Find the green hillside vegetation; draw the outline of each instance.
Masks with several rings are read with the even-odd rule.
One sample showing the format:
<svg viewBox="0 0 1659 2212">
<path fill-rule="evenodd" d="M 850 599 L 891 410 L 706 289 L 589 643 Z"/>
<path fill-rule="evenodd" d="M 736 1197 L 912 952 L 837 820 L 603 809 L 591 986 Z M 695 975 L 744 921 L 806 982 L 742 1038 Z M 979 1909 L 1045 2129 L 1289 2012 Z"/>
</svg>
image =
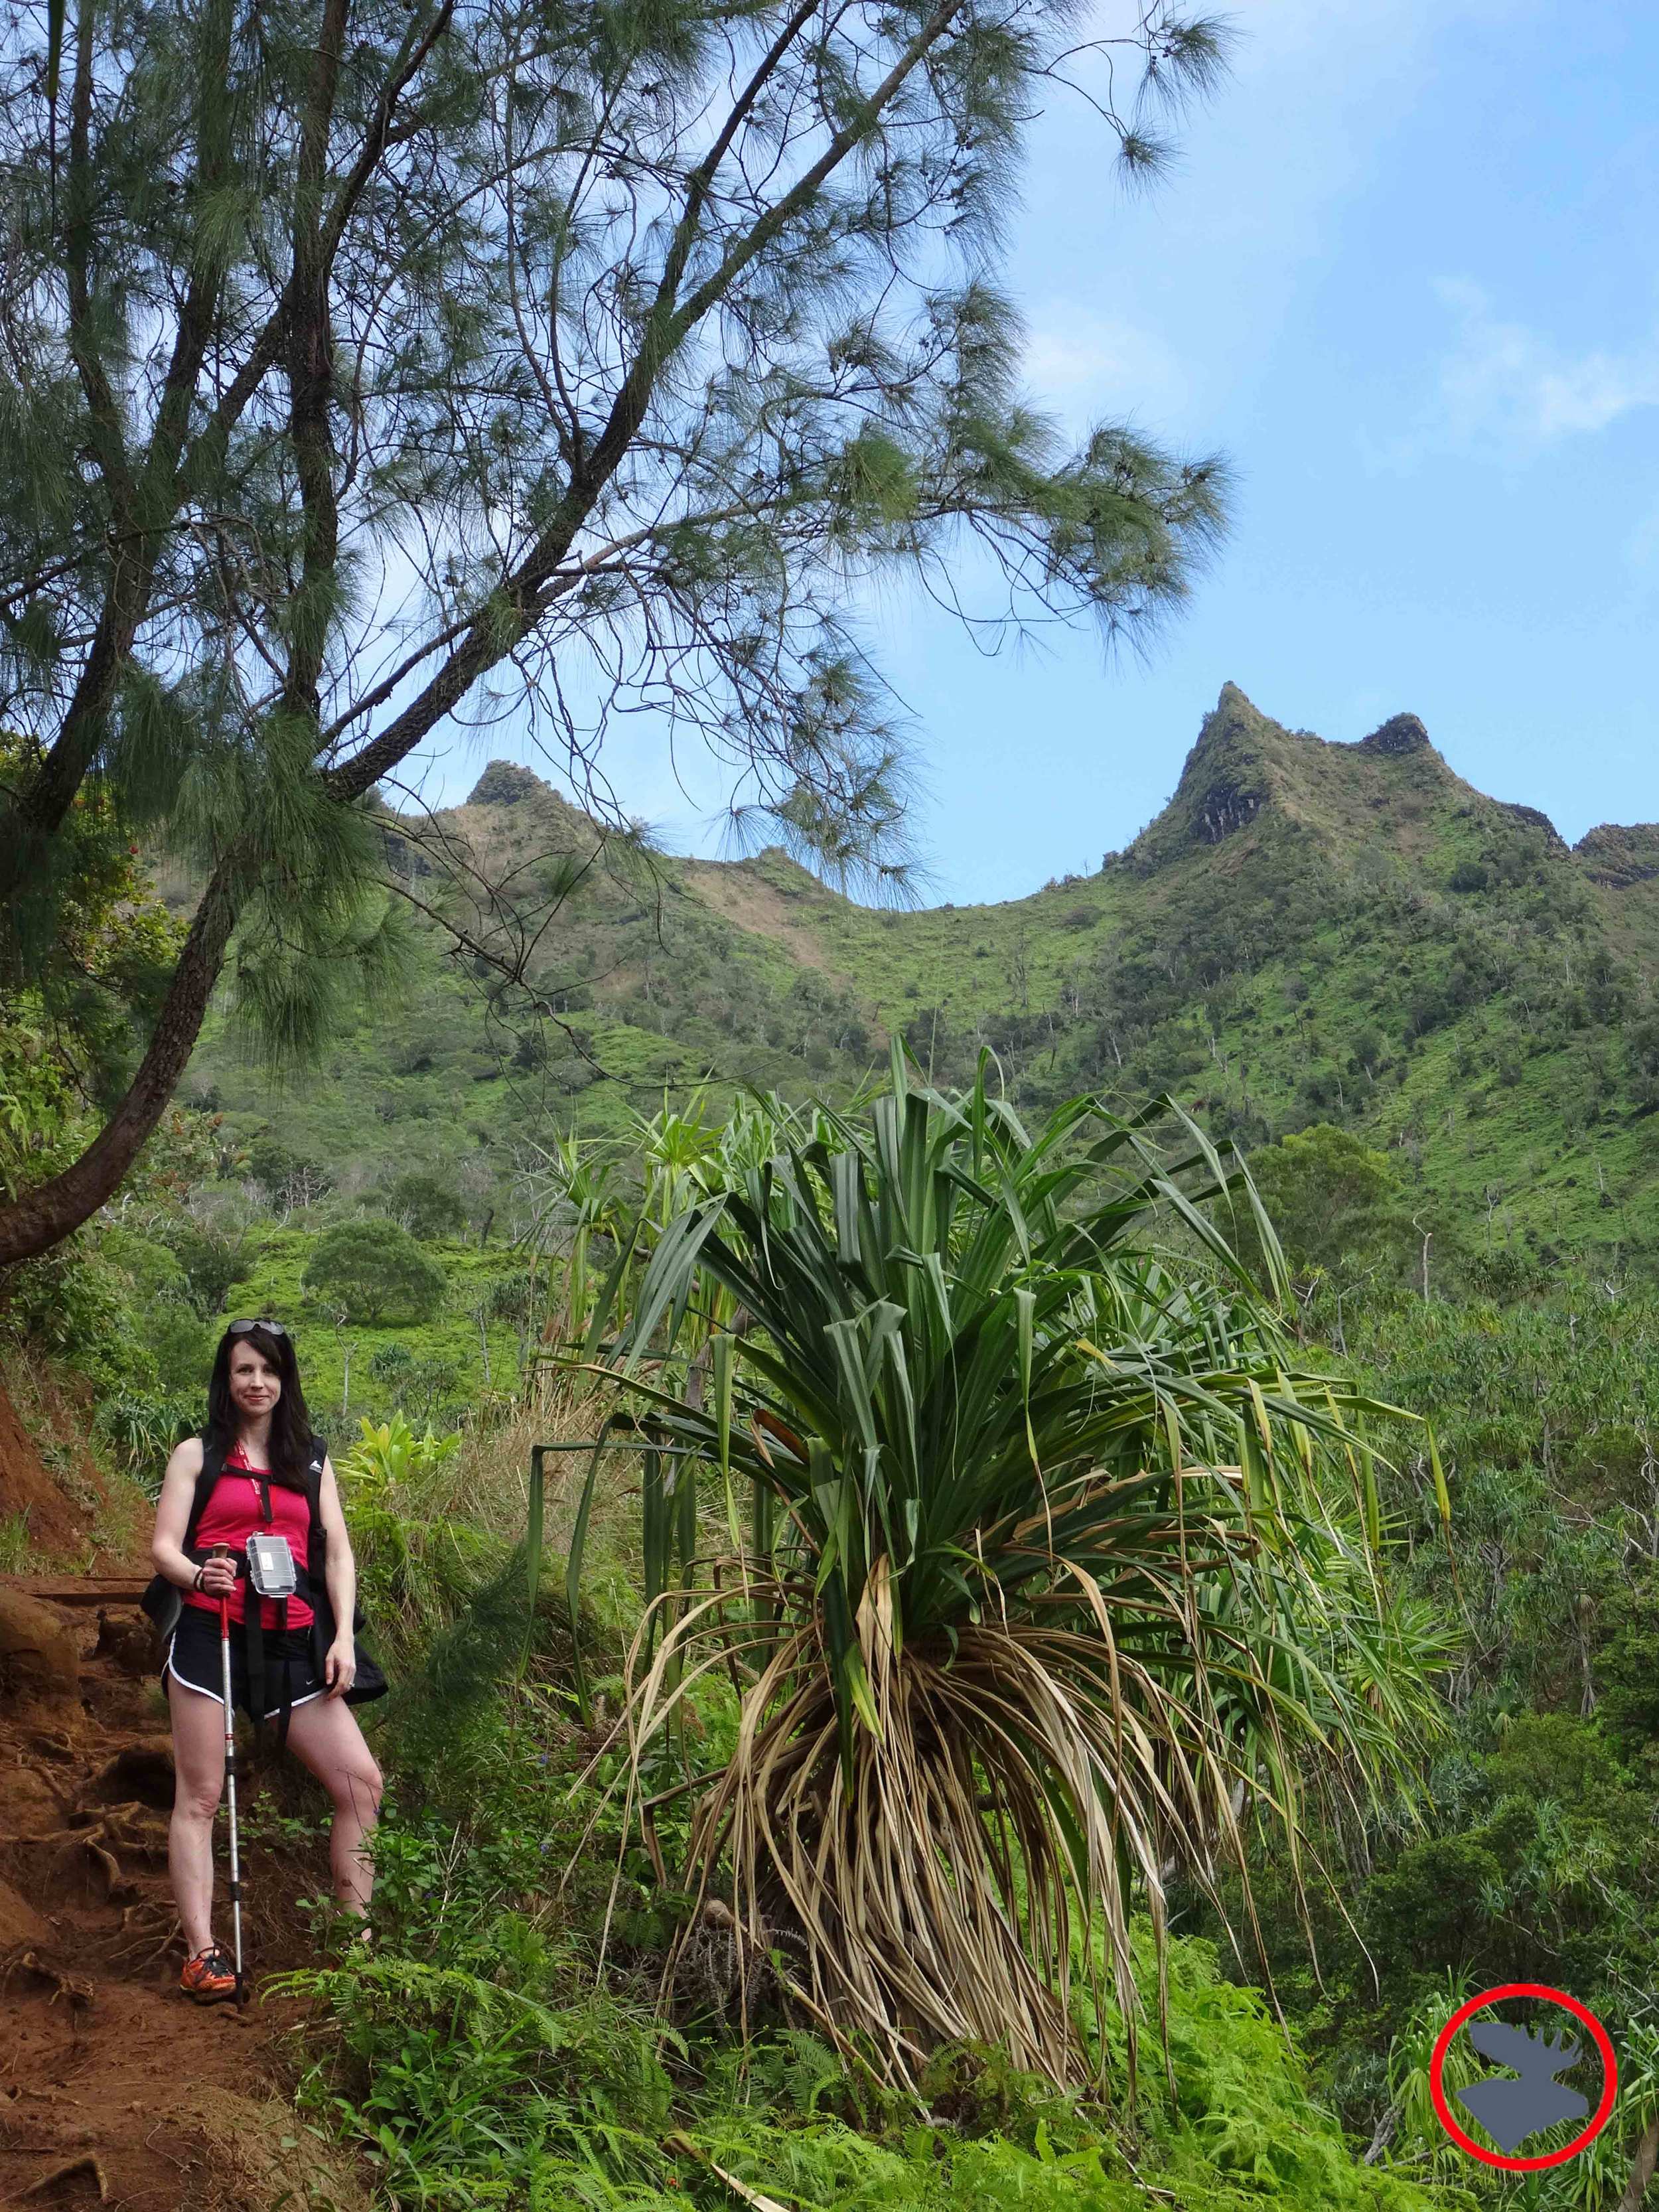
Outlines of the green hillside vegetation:
<svg viewBox="0 0 1659 2212">
<path fill-rule="evenodd" d="M 1638 2138 L 1659 2110 L 1659 1887 L 1650 1844 L 1659 1732 L 1659 1299 L 1650 1116 L 1659 1098 L 1659 831 L 1599 829 L 1569 852 L 1544 822 L 1460 783 L 1407 716 L 1346 747 L 1273 725 L 1229 690 L 1163 814 L 1101 871 L 1001 906 L 891 913 L 856 906 L 774 852 L 732 865 L 679 860 L 599 832 L 526 770 L 495 763 L 466 805 L 428 823 L 386 818 L 387 860 L 418 899 L 400 992 L 359 1009 L 285 1089 L 243 1059 L 225 1011 L 117 1209 L 8 1284 L 6 1358 L 86 1377 L 107 1459 L 151 1486 L 172 1437 L 198 1419 L 205 1358 L 227 1316 L 273 1314 L 299 1334 L 314 1413 L 336 1452 L 386 1650 L 405 1685 L 380 1747 L 402 1782 L 384 1843 L 386 1942 L 311 1978 L 323 2054 L 303 2093 L 319 2118 L 378 2159 L 387 2204 L 553 2203 L 1079 2207 L 1511 2203 L 1615 2212 Z M 974 2050 L 947 2051 L 915 2103 L 891 2103 L 816 2033 L 771 2024 L 739 2063 L 719 1957 L 699 1951 L 713 2011 L 659 2022 L 650 2002 L 685 1913 L 626 1827 L 580 1710 L 577 1640 L 599 1712 L 615 1715 L 652 1566 L 639 1534 L 641 1462 L 611 1462 L 581 1545 L 580 1638 L 559 1590 L 580 1482 L 556 1459 L 540 1601 L 526 1614 L 523 1555 L 531 1443 L 592 1436 L 598 1408 L 556 1389 L 537 1354 L 583 1327 L 642 1193 L 655 1232 L 698 1192 L 745 1091 L 845 1101 L 897 1042 L 944 1085 L 972 1075 L 981 1054 L 1028 1124 L 1081 1090 L 1122 1111 L 1169 1088 L 1212 1134 L 1240 1141 L 1285 1249 L 1297 1362 L 1435 1422 L 1450 1528 L 1423 1427 L 1382 1424 L 1375 1523 L 1399 1620 L 1455 1648 L 1439 1679 L 1442 1735 L 1370 1810 L 1310 1814 L 1307 1930 L 1283 1854 L 1260 1842 L 1249 1863 L 1267 1956 L 1232 1949 L 1242 1893 L 1171 1890 L 1171 2098 L 1150 2048 L 1134 2111 L 1060 2097 Z M 1427 2049 L 1461 1995 L 1510 1978 L 1570 1988 L 1612 2028 L 1626 2085 L 1617 2121 L 1590 2153 L 1522 2193 L 1449 2149 L 1426 2102 Z M 54 1155 L 48 1061 L 23 1024 L 9 1031 L 12 1176 Z M 731 1740 L 732 1706 L 701 1693 L 657 1787 Z M 1230 1231 L 1264 1286 L 1272 1259 L 1240 1211 Z M 707 1547 L 725 1546 L 728 1509 L 714 1486 L 701 1499 Z M 609 1915 L 617 1948 L 596 1996 L 593 1949 Z M 52 1563 L 8 1526 L 10 1565 Z M 434 2120 L 458 2081 L 467 2122 Z"/>
<path fill-rule="evenodd" d="M 997 907 L 881 910 L 854 905 L 775 850 L 737 864 L 680 860 L 601 833 L 525 769 L 495 763 L 464 806 L 390 836 L 392 860 L 427 907 L 466 929 L 471 952 L 423 923 L 400 1000 L 362 1012 L 277 1105 L 219 1024 L 192 1064 L 192 1095 L 226 1111 L 229 1131 L 279 1169 L 285 1155 L 348 1194 L 411 1164 L 442 1171 L 478 1226 L 510 1224 L 514 1150 L 553 1123 L 617 1136 L 661 1093 L 698 1081 L 845 1095 L 897 1034 L 938 1079 L 963 1084 L 988 1045 L 1014 1102 L 1036 1110 L 1087 1087 L 1122 1105 L 1175 1090 L 1218 1133 L 1255 1147 L 1313 1122 L 1345 1127 L 1395 1158 L 1419 1254 L 1426 1233 L 1431 1270 L 1502 1249 L 1522 1267 L 1569 1251 L 1639 1261 L 1656 1247 L 1650 1115 L 1659 1100 L 1659 827 L 1595 830 L 1570 851 L 1540 815 L 1477 793 L 1449 770 L 1413 716 L 1399 715 L 1358 744 L 1334 744 L 1271 722 L 1228 685 L 1163 813 L 1101 870 Z"/>
</svg>

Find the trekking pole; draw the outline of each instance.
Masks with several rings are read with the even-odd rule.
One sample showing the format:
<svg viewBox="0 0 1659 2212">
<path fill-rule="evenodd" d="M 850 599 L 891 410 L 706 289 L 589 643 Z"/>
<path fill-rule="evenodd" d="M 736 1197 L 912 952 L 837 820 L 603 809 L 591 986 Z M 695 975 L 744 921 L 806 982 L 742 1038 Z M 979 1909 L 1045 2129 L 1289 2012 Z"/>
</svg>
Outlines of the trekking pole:
<svg viewBox="0 0 1659 2212">
<path fill-rule="evenodd" d="M 219 1602 L 224 1723 L 225 1768 L 229 1821 L 229 1893 L 232 1905 L 235 1978 L 235 2001 L 239 2008 L 246 2002 L 246 1994 L 243 1966 L 238 1826 L 237 1775 L 232 1682 L 228 1595 L 222 1595 Z M 234 1554 L 226 1547 L 219 1546 L 210 1554 L 234 1559 Z"/>
</svg>

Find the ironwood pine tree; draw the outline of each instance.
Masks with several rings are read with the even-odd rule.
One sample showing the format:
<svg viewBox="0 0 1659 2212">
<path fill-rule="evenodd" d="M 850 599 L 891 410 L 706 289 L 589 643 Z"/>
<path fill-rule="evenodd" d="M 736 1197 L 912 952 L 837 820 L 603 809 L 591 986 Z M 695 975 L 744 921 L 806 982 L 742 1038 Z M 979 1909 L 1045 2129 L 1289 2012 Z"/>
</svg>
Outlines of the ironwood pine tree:
<svg viewBox="0 0 1659 2212">
<path fill-rule="evenodd" d="M 949 597 L 967 574 L 995 580 L 998 618 L 1087 615 L 1133 630 L 1178 602 L 1219 519 L 1221 474 L 1108 425 L 1071 449 L 1019 388 L 1020 327 L 995 279 L 1021 137 L 1061 82 L 1076 79 L 1132 172 L 1158 165 L 1148 113 L 1210 85 L 1220 64 L 1217 29 L 1164 0 L 1138 0 L 1114 39 L 1092 40 L 1088 10 L 1038 0 L 44 0 L 0 32 L 0 720 L 21 739 L 0 793 L 0 879 L 9 988 L 27 985 L 66 888 L 69 813 L 89 781 L 197 869 L 201 894 L 133 1081 L 79 1158 L 0 1209 L 0 1264 L 46 1249 L 110 1196 L 174 1091 L 222 975 L 276 1050 L 296 1050 L 325 1027 L 337 988 L 385 952 L 393 912 L 370 801 L 414 753 L 510 711 L 601 805 L 604 738 L 617 712 L 651 710 L 714 748 L 734 799 L 836 868 L 896 866 L 902 741 L 847 619 L 874 571 L 904 564 Z"/>
</svg>

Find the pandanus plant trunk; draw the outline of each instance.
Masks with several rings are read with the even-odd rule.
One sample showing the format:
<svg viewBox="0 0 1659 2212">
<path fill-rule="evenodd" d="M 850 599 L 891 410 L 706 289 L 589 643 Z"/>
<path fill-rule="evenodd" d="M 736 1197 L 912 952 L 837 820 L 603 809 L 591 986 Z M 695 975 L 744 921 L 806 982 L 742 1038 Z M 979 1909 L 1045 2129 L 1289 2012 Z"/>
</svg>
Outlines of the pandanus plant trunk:
<svg viewBox="0 0 1659 2212">
<path fill-rule="evenodd" d="M 1078 2049 L 1069 2002 L 1078 1929 L 1073 1899 L 1093 1887 L 1109 1925 L 1127 1941 L 1128 1913 L 1115 1855 L 1097 1850 L 1079 1886 L 1042 1808 L 1050 1759 L 1079 1748 L 1044 1671 L 1044 1656 L 999 1629 L 981 1629 L 952 1650 L 909 1650 L 901 1664 L 872 1653 L 872 1690 L 880 1726 L 854 1731 L 850 1771 L 843 1765 L 827 1653 L 809 1633 L 781 1644 L 755 1686 L 734 1757 L 699 1804 L 690 1856 L 711 1882 L 724 1880 L 750 1958 L 779 1949 L 790 1996 L 833 2036 L 851 2023 L 909 2071 L 941 2042 L 975 2042 L 1003 2050 L 1018 2067 L 1064 2079 L 1073 2075 Z M 1032 1702 L 1049 1707 L 1050 1734 L 1041 1759 L 1025 1750 Z M 1161 1892 L 1155 1864 L 1135 1866 L 1161 1926 Z M 1097 1741 L 1080 1753 L 1099 1769 L 1109 1747 Z M 640 1700 L 641 1731 L 650 1728 L 649 1699 Z M 663 1653 L 664 1680 L 672 1673 L 672 1639 Z"/>
</svg>

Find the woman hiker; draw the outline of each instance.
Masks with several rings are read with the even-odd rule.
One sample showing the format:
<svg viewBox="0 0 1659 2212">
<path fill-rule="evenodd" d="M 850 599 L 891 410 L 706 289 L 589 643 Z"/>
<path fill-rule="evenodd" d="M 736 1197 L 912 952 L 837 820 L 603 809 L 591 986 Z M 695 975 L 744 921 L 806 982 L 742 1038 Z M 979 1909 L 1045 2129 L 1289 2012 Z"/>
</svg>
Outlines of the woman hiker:
<svg viewBox="0 0 1659 2212">
<path fill-rule="evenodd" d="M 291 1339 L 276 1322 L 232 1322 L 218 1346 L 209 1389 L 207 1430 L 174 1449 L 163 1480 L 151 1549 L 162 1617 L 178 1608 L 161 1669 L 170 1704 L 175 1765 L 175 1800 L 170 1830 L 169 1873 L 189 1954 L 180 1987 L 198 2002 L 214 2002 L 238 1994 L 234 1961 L 214 1939 L 212 1831 L 226 1766 L 220 1599 L 228 1598 L 234 1701 L 257 1723 L 274 1719 L 289 1747 L 327 1789 L 334 1804 L 331 1852 L 335 1894 L 351 1911 L 365 1913 L 372 1888 L 372 1864 L 364 1845 L 378 1816 L 382 1777 L 345 1697 L 366 1692 L 353 1632 L 356 1572 L 333 1468 L 310 1424 Z M 246 1578 L 248 1538 L 263 1533 L 287 1538 L 296 1566 L 295 1594 L 280 1600 L 252 1595 Z"/>
</svg>

